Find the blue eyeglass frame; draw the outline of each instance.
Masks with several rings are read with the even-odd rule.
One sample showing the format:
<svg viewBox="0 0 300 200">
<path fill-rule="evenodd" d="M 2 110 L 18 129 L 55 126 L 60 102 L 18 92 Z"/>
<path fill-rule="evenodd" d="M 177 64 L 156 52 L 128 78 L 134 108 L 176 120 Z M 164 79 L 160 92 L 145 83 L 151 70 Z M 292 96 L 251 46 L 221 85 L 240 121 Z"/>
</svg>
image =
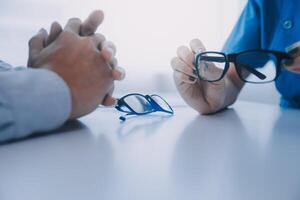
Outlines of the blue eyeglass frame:
<svg viewBox="0 0 300 200">
<path fill-rule="evenodd" d="M 167 102 L 165 99 L 160 96 L 155 94 L 151 95 L 144 95 L 137 93 L 132 93 L 128 94 L 119 99 L 118 98 L 117 104 L 115 107 L 118 111 L 126 113 L 126 115 L 124 116 L 120 116 L 119 119 L 123 121 L 127 120 L 125 116 L 134 115 L 140 116 L 142 115 L 146 115 L 155 112 L 164 112 L 172 115 L 174 114 L 174 110 L 172 108 Z M 126 103 L 125 99 L 130 96 L 139 96 L 143 98 L 151 105 L 151 109 L 149 111 L 141 113 L 135 111 L 131 106 Z M 169 107 L 170 111 L 164 109 L 151 97 L 156 97 L 154 96 L 158 97 L 165 102 L 168 107 Z M 122 107 L 124 106 L 129 109 L 129 111 L 123 110 Z"/>
</svg>

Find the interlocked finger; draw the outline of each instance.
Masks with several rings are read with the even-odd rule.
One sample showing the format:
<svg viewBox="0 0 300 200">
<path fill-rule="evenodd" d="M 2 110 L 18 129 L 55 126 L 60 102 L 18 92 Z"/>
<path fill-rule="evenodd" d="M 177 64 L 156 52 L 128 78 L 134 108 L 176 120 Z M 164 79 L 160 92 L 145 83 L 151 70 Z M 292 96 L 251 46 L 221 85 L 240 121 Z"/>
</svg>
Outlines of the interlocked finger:
<svg viewBox="0 0 300 200">
<path fill-rule="evenodd" d="M 120 81 L 123 80 L 125 78 L 125 74 L 126 74 L 124 69 L 120 67 L 115 67 L 114 69 L 113 67 L 112 74 L 112 75 L 115 81 L 116 80 Z"/>
<path fill-rule="evenodd" d="M 78 18 L 73 18 L 69 19 L 64 29 L 65 31 L 69 31 L 74 33 L 79 34 L 80 30 L 80 27 L 82 23 L 80 19 Z"/>
<path fill-rule="evenodd" d="M 110 65 L 113 69 L 117 67 L 118 65 L 118 61 L 114 56 L 111 61 L 109 63 Z"/>
<path fill-rule="evenodd" d="M 102 22 L 104 18 L 104 13 L 100 10 L 94 10 L 89 16 L 82 24 L 80 28 L 80 32 L 81 36 L 89 36 L 94 34 L 99 26 Z"/>
<path fill-rule="evenodd" d="M 183 73 L 178 71 L 174 71 L 173 73 L 174 79 L 176 83 L 177 84 L 182 83 L 195 84 L 197 81 L 197 79 L 187 75 Z"/>
<path fill-rule="evenodd" d="M 201 53 L 205 51 L 205 48 L 202 42 L 198 39 L 194 39 L 190 41 L 190 46 L 192 50 L 195 54 L 197 54 Z"/>
<path fill-rule="evenodd" d="M 101 34 L 97 33 L 93 35 L 92 38 L 93 42 L 98 50 L 101 50 L 102 48 L 102 44 L 105 40 L 105 36 Z"/>
<path fill-rule="evenodd" d="M 102 49 L 110 49 L 112 52 L 114 57 L 116 55 L 116 51 L 117 51 L 116 47 L 113 42 L 109 41 L 104 41 L 103 44 Z"/>
<path fill-rule="evenodd" d="M 30 67 L 34 67 L 32 61 L 32 59 L 40 53 L 45 46 L 46 40 L 48 36 L 48 34 L 46 30 L 45 29 L 41 29 L 35 36 L 31 38 L 28 44 L 29 46 L 29 57 L 27 65 Z"/>
<path fill-rule="evenodd" d="M 102 103 L 104 106 L 114 106 L 116 103 L 116 99 L 112 97 L 113 92 L 114 90 L 114 86 L 113 86 L 105 97 Z"/>
<path fill-rule="evenodd" d="M 115 55 L 116 54 L 115 49 L 110 46 L 103 46 L 101 50 L 101 53 L 100 53 L 104 59 L 108 62 L 111 62 L 113 59 Z"/>
<path fill-rule="evenodd" d="M 62 31 L 62 29 L 61 25 L 57 22 L 53 22 L 51 25 L 49 36 L 48 36 L 46 44 L 47 46 L 51 44 L 52 42 L 56 40 Z"/>
<path fill-rule="evenodd" d="M 194 65 L 195 54 L 187 47 L 185 46 L 180 46 L 177 50 L 177 56 L 185 63 L 191 68 L 195 68 Z"/>
<path fill-rule="evenodd" d="M 197 74 L 195 69 L 193 69 L 187 65 L 187 64 L 177 57 L 176 57 L 172 59 L 171 64 L 172 67 L 174 71 L 176 71 L 186 74 L 188 76 L 195 78 L 197 78 Z"/>
</svg>

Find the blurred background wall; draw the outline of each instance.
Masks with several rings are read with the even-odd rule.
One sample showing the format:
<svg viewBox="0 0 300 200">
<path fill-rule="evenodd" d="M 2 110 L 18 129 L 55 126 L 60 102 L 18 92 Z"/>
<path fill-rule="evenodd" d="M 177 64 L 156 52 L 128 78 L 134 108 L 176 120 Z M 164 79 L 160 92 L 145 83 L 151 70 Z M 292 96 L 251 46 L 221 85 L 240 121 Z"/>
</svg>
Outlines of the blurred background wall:
<svg viewBox="0 0 300 200">
<path fill-rule="evenodd" d="M 74 16 L 84 19 L 93 9 L 102 9 L 105 13 L 105 21 L 98 31 L 104 33 L 108 39 L 113 41 L 117 45 L 118 51 L 117 55 L 120 66 L 126 68 L 127 74 L 127 79 L 121 84 L 117 84 L 117 93 L 137 92 L 154 93 L 175 91 L 170 64 L 170 59 L 176 55 L 176 48 L 181 45 L 189 43 L 190 39 L 196 38 L 200 38 L 209 50 L 220 50 L 224 42 L 241 12 L 247 0 L 150 0 L 87 0 L 83 1 L 75 0 L 46 0 L 42 1 L 38 0 L 0 0 L 0 59 L 8 62 L 14 65 L 26 65 L 27 53 L 28 49 L 27 45 L 28 39 L 32 36 L 42 27 L 49 29 L 50 24 L 55 20 L 65 25 L 67 19 Z M 244 93 L 242 98 L 253 98 L 251 91 Z M 274 84 L 263 87 L 271 88 Z"/>
</svg>

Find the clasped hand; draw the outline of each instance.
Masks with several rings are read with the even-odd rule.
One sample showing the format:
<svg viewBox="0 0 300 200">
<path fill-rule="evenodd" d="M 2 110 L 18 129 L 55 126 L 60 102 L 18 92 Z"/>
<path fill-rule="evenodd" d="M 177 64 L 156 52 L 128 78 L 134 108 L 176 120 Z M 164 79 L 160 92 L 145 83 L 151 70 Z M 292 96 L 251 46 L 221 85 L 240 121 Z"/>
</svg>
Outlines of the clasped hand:
<svg viewBox="0 0 300 200">
<path fill-rule="evenodd" d="M 53 71 L 63 79 L 70 89 L 72 100 L 72 112 L 69 119 L 73 119 L 87 114 L 96 109 L 99 104 L 109 106 L 115 104 L 115 100 L 112 96 L 114 88 L 114 80 L 122 80 L 125 76 L 123 69 L 117 67 L 116 48 L 112 42 L 107 41 L 103 35 L 95 32 L 103 20 L 104 16 L 102 11 L 97 10 L 91 13 L 89 17 L 83 22 L 77 18 L 73 18 L 69 20 L 64 28 L 57 22 L 52 23 L 49 34 L 45 29 L 41 29 L 35 36 L 30 39 L 29 44 L 29 52 L 28 67 L 47 69 Z"/>
</svg>

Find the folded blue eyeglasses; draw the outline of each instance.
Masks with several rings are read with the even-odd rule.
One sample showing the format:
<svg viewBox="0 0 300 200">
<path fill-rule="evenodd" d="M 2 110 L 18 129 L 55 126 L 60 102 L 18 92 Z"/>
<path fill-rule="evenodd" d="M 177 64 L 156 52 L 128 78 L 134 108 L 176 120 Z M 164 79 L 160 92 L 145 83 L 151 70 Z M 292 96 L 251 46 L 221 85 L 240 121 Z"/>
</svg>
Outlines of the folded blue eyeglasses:
<svg viewBox="0 0 300 200">
<path fill-rule="evenodd" d="M 174 112 L 170 105 L 163 98 L 158 95 L 144 95 L 136 93 L 132 93 L 122 97 L 122 98 L 118 99 L 117 105 L 115 107 L 118 111 L 126 113 L 124 116 L 120 116 L 119 119 L 123 121 L 127 120 L 126 119 L 126 116 L 137 115 L 144 115 L 149 114 L 155 112 L 162 112 L 167 113 L 172 115 L 175 113 Z"/>
</svg>

